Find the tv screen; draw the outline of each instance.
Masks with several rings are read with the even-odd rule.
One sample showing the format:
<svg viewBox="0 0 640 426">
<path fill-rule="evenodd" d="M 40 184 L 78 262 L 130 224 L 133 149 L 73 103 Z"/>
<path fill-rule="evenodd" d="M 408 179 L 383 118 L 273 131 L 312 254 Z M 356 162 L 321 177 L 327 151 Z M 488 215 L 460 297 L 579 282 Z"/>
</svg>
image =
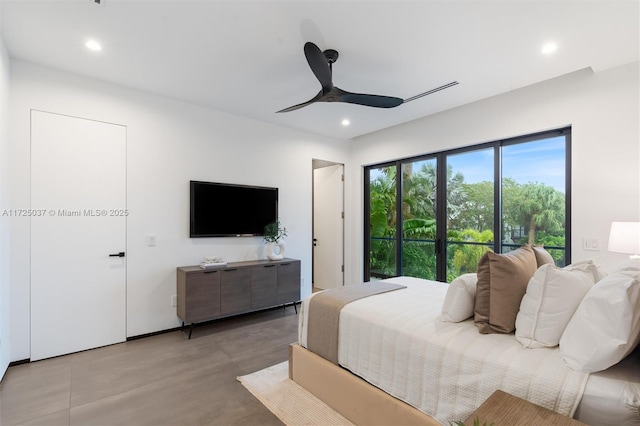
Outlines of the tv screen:
<svg viewBox="0 0 640 426">
<path fill-rule="evenodd" d="M 190 238 L 202 237 L 251 236 L 263 236 L 266 225 L 276 222 L 278 215 L 278 188 L 195 181 L 190 181 Z"/>
</svg>

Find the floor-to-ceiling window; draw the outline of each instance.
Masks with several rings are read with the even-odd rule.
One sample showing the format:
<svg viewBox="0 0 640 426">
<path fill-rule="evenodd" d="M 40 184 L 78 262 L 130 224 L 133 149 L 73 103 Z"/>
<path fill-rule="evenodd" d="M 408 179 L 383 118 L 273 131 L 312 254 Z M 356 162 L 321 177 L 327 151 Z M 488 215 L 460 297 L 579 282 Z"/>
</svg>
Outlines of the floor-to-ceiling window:
<svg viewBox="0 0 640 426">
<path fill-rule="evenodd" d="M 568 166 L 569 152 L 568 143 L 569 135 L 568 134 L 557 136 L 553 134 L 523 142 L 502 146 L 502 252 L 509 251 L 524 243 L 543 245 L 552 255 L 558 266 L 564 266 L 569 263 L 568 253 L 569 235 L 569 177 Z"/>
<path fill-rule="evenodd" d="M 462 274 L 476 271 L 478 261 L 486 251 L 507 252 L 523 244 L 545 245 L 560 267 L 570 261 L 570 127 L 511 139 L 498 141 L 365 167 L 365 280 L 402 275 L 449 281 Z"/>
<path fill-rule="evenodd" d="M 496 150 L 492 147 L 487 147 L 448 154 L 444 156 L 446 163 L 446 216 L 445 221 L 446 231 L 443 236 L 446 242 L 446 280 L 449 282 L 459 275 L 476 271 L 478 262 L 486 251 L 493 248 L 495 239 L 495 197 L 496 191 L 495 184 L 496 180 L 494 167 Z"/>
<path fill-rule="evenodd" d="M 437 188 L 437 158 L 424 158 L 411 161 L 402 164 L 401 198 L 401 207 L 397 213 L 401 220 L 401 229 L 398 233 L 400 239 L 399 250 L 397 257 L 402 260 L 401 265 L 404 274 L 432 279 L 436 279 L 436 232 L 437 202 L 436 198 Z"/>
<path fill-rule="evenodd" d="M 396 265 L 396 249 L 397 245 L 396 231 L 397 227 L 396 212 L 396 207 L 398 195 L 397 170 L 396 165 L 380 165 L 368 171 L 369 178 L 366 182 L 369 212 L 367 216 L 368 230 L 368 245 L 370 249 L 367 264 L 368 273 L 372 276 L 379 277 L 395 276 L 398 269 Z"/>
</svg>

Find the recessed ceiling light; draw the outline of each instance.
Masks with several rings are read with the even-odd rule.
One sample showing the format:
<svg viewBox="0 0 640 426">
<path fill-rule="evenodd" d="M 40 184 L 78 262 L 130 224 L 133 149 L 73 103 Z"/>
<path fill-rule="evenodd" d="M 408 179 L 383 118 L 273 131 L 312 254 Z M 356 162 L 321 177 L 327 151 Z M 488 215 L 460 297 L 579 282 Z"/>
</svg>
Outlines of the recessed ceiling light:
<svg viewBox="0 0 640 426">
<path fill-rule="evenodd" d="M 556 51 L 558 47 L 556 43 L 551 42 L 544 45 L 541 50 L 543 54 L 550 54 Z"/>
<path fill-rule="evenodd" d="M 100 44 L 96 41 L 94 40 L 88 40 L 85 44 L 85 46 L 89 49 L 93 51 L 100 51 L 102 48 Z"/>
<path fill-rule="evenodd" d="M 342 121 L 342 125 L 344 126 L 348 126 L 350 125 L 350 121 L 347 119 L 343 119 Z"/>
</svg>

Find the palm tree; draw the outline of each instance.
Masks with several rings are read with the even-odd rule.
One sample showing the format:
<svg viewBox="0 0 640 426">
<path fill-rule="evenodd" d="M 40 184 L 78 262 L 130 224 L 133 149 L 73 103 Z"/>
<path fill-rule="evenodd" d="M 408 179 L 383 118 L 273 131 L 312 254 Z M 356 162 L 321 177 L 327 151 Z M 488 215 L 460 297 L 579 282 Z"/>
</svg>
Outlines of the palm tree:
<svg viewBox="0 0 640 426">
<path fill-rule="evenodd" d="M 382 173 L 370 182 L 370 217 L 371 229 L 370 231 L 372 236 L 382 236 L 387 235 L 389 229 L 395 229 L 396 215 L 395 202 L 396 204 L 396 174 L 395 167 L 380 168 L 379 171 Z"/>
<path fill-rule="evenodd" d="M 435 218 L 435 169 L 434 164 L 428 163 L 424 163 L 415 174 L 412 170 L 412 164 L 408 164 L 409 167 L 403 168 L 403 219 L 421 218 L 425 219 L 430 218 Z"/>
<path fill-rule="evenodd" d="M 447 166 L 447 206 L 448 226 L 450 226 L 450 221 L 458 217 L 463 207 L 468 196 L 464 186 L 464 175 L 459 172 L 453 173 L 451 164 Z"/>
<path fill-rule="evenodd" d="M 413 175 L 409 175 L 410 179 L 405 176 L 406 188 L 403 202 L 407 203 L 413 207 L 411 211 L 414 215 L 406 217 L 423 217 L 436 218 L 437 170 L 434 162 L 429 162 L 422 165 L 419 171 Z M 447 218 L 448 222 L 458 216 L 467 196 L 464 186 L 464 177 L 462 173 L 458 172 L 454 173 L 451 165 L 447 165 L 447 180 L 446 184 L 447 192 Z"/>
<path fill-rule="evenodd" d="M 370 181 L 370 236 L 371 240 L 370 257 L 370 269 L 378 274 L 386 274 L 391 276 L 395 273 L 394 242 L 386 240 L 386 237 L 393 237 L 395 234 L 396 212 L 396 167 L 386 167 L 376 170 L 380 173 Z"/>
<path fill-rule="evenodd" d="M 516 219 L 528 229 L 528 244 L 535 244 L 536 230 L 545 230 L 552 233 L 560 230 L 564 227 L 565 215 L 564 194 L 558 191 L 554 188 L 537 182 L 530 183 L 521 186 L 515 201 L 512 204 L 513 213 Z"/>
</svg>

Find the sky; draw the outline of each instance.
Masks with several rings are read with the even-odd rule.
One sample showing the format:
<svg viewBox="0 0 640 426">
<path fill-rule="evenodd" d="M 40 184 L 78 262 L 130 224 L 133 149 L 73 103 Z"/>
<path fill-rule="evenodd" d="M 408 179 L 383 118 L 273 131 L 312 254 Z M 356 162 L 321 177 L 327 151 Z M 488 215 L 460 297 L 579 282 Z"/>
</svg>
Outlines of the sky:
<svg viewBox="0 0 640 426">
<path fill-rule="evenodd" d="M 502 176 L 513 178 L 517 183 L 524 184 L 531 182 L 543 183 L 554 188 L 563 193 L 565 192 L 565 143 L 564 136 L 506 146 L 502 148 Z M 475 183 L 485 181 L 493 181 L 493 148 L 447 156 L 447 162 L 452 165 L 454 171 L 463 173 L 465 183 Z"/>
<path fill-rule="evenodd" d="M 542 183 L 552 187 L 565 194 L 565 136 L 551 138 L 505 146 L 502 149 L 502 177 L 510 177 L 520 184 L 532 182 Z M 447 156 L 447 161 L 453 168 L 454 173 L 459 172 L 463 173 L 465 183 L 476 183 L 484 181 L 493 181 L 493 148 L 478 150 Z M 419 170 L 424 163 L 429 162 L 435 163 L 435 159 L 415 161 L 413 166 L 415 171 Z M 376 169 L 371 169 L 371 179 L 375 179 L 381 173 Z"/>
</svg>

